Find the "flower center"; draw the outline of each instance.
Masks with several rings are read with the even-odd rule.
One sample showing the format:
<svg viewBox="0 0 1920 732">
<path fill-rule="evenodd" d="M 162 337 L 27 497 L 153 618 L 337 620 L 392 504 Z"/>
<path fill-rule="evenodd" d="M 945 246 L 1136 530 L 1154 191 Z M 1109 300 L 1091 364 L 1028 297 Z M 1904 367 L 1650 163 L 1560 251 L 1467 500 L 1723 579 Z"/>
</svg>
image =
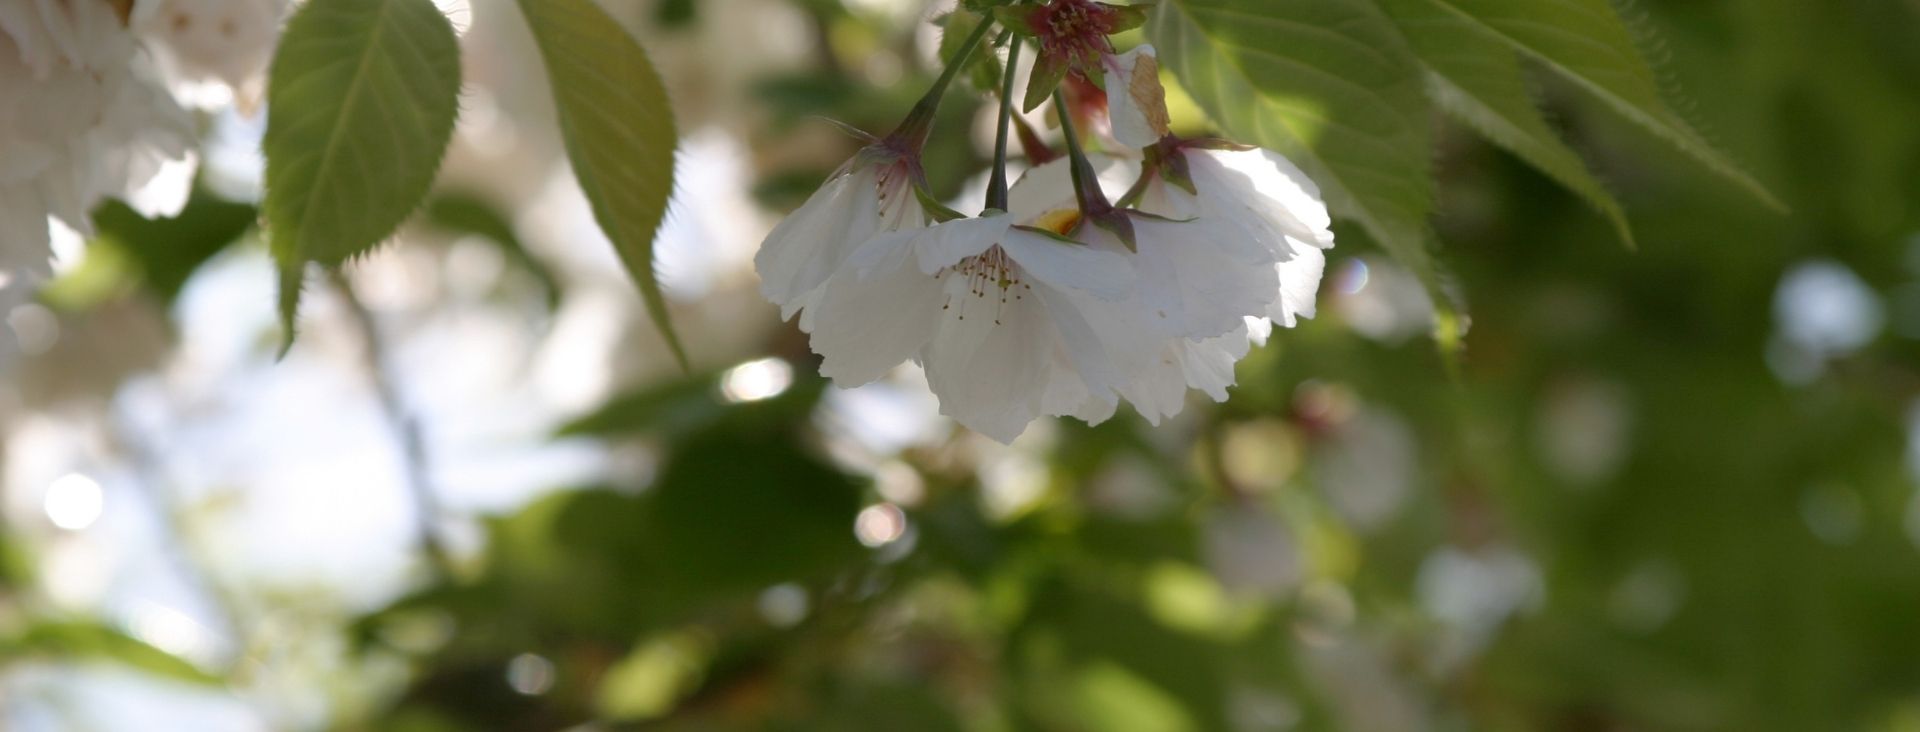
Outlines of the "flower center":
<svg viewBox="0 0 1920 732">
<path fill-rule="evenodd" d="M 1040 217 L 1034 222 L 1033 227 L 1043 229 L 1064 236 L 1068 235 L 1081 223 L 1082 213 L 1076 208 L 1067 208 L 1050 211 Z"/>
<path fill-rule="evenodd" d="M 1057 59 L 1094 59 L 1112 48 L 1106 37 L 1115 31 L 1119 21 L 1119 12 L 1092 0 L 1055 0 L 1038 9 L 1029 18 L 1030 29 L 1040 40 L 1044 53 Z"/>
<path fill-rule="evenodd" d="M 1031 286 L 1023 282 L 1019 268 L 1000 245 L 995 245 L 980 254 L 961 260 L 941 274 L 952 273 L 965 278 L 969 293 L 976 299 L 986 299 L 991 294 L 997 294 L 993 315 L 995 325 L 1001 324 L 1000 314 L 1009 299 L 1021 300 L 1025 290 L 1030 290 Z M 966 303 L 963 299 L 957 316 L 961 321 L 966 319 Z M 942 310 L 952 309 L 951 297 Z"/>
</svg>

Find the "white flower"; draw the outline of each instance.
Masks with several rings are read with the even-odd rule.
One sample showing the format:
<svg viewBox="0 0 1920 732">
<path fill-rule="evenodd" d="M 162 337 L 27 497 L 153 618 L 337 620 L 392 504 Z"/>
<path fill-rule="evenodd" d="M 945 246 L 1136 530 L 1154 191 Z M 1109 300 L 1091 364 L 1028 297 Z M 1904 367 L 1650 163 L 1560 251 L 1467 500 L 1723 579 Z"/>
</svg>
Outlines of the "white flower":
<svg viewBox="0 0 1920 732">
<path fill-rule="evenodd" d="M 1316 185 L 1290 161 L 1276 152 L 1263 149 L 1227 150 L 1186 147 L 1172 154 L 1183 156 L 1193 187 L 1193 193 L 1158 178 L 1150 184 L 1140 202 L 1140 209 L 1171 218 L 1221 221 L 1244 231 L 1273 253 L 1280 291 L 1263 315 L 1273 322 L 1292 328 L 1300 316 L 1311 317 L 1315 314 L 1315 299 L 1324 266 L 1324 249 L 1333 246 L 1329 215 Z"/>
<path fill-rule="evenodd" d="M 1134 219 L 1136 253 L 1109 232 L 1081 222 L 1072 195 L 1069 161 L 1060 160 L 1029 172 L 1011 191 L 1010 211 L 876 236 L 861 247 L 821 290 L 811 345 L 824 359 L 821 372 L 847 388 L 872 381 L 910 357 L 922 363 L 944 414 L 996 440 L 1010 441 L 1041 415 L 1073 416 L 1094 424 L 1111 416 L 1122 397 L 1154 423 L 1179 411 L 1190 386 L 1224 401 L 1235 363 L 1249 351 L 1249 318 L 1265 312 L 1280 291 L 1273 250 L 1233 223 L 1221 220 L 1168 221 L 1145 217 Z M 1084 243 L 1068 243 L 1054 237 L 1070 230 Z M 1107 178 L 1126 166 L 1107 160 Z"/>
<path fill-rule="evenodd" d="M 192 130 L 185 113 L 151 81 L 133 40 L 107 2 L 0 2 L 0 228 L 0 275 L 12 297 L 48 274 L 50 216 L 83 233 L 90 232 L 90 212 L 104 196 L 132 197 L 148 215 L 178 213 L 192 174 L 191 158 Z"/>
<path fill-rule="evenodd" d="M 1108 113 L 1113 135 L 1124 146 L 1138 149 L 1152 145 L 1168 135 L 1170 121 L 1165 99 L 1165 92 L 1159 78 L 1159 67 L 1155 50 L 1151 45 L 1142 45 L 1123 54 L 1106 56 L 1103 61 L 1105 90 L 1108 102 Z"/>
<path fill-rule="evenodd" d="M 1084 308 L 1102 301 L 1117 301 L 1128 294 L 1133 276 L 1126 258 L 1016 225 L 1014 215 L 997 211 L 924 229 L 884 233 L 865 242 L 821 291 L 811 347 L 825 358 L 820 371 L 845 388 L 870 382 L 911 357 L 921 361 L 944 414 L 985 435 L 1008 443 L 1050 408 L 1079 408 L 1090 400 L 1111 411 L 1117 373 L 1107 348 L 1088 324 Z"/>
<path fill-rule="evenodd" d="M 924 227 L 928 219 L 912 188 L 918 170 L 910 158 L 876 146 L 865 149 L 824 184 L 804 205 L 780 222 L 764 241 L 755 259 L 763 296 L 781 308 L 781 317 L 788 320 L 801 311 L 801 329 L 810 331 L 814 319 L 809 307 L 817 298 L 822 286 L 860 245 L 877 234 Z"/>
</svg>

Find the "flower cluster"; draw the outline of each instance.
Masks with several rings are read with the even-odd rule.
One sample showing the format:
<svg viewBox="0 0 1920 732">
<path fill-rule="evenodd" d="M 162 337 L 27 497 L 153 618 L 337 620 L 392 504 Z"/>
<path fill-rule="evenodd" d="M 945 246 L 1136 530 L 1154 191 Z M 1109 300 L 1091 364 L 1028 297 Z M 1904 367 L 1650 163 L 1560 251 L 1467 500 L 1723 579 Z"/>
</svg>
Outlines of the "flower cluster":
<svg viewBox="0 0 1920 732">
<path fill-rule="evenodd" d="M 100 0 L 23 0 L 0 3 L 0 294 L 17 301 L 50 272 L 51 220 L 84 234 L 90 230 L 90 211 L 105 198 L 122 198 L 147 215 L 171 215 L 184 206 L 194 171 L 194 129 L 192 121 L 165 87 L 144 42 L 128 26 L 139 16 L 180 0 L 143 0 L 138 4 Z"/>
<path fill-rule="evenodd" d="M 995 14 L 1011 35 L 995 173 L 983 211 L 967 217 L 926 199 L 918 149 L 926 134 L 927 101 L 894 134 L 875 140 L 768 236 L 756 261 L 765 295 L 809 333 L 823 373 L 844 388 L 872 382 L 909 359 L 921 365 L 945 415 L 982 434 L 1008 443 L 1043 416 L 1072 416 L 1094 424 L 1112 416 L 1123 399 L 1154 424 L 1181 411 L 1190 387 L 1224 402 L 1237 362 L 1278 323 L 1287 327 L 1312 314 L 1331 223 L 1316 186 L 1294 165 L 1275 152 L 1209 139 L 1188 140 L 1172 136 L 1152 48 L 1114 54 L 1104 35 L 1126 27 L 1130 9 L 1082 0 L 1053 0 Z M 1011 187 L 1006 184 L 1006 144 L 1020 44 L 1028 37 L 1041 48 L 1031 82 L 1056 103 L 1069 155 L 1033 168 Z M 1099 71 L 1079 81 L 1104 84 L 1105 104 L 1072 104 L 1056 89 L 1088 67 Z M 1118 146 L 1110 155 L 1084 152 L 1077 128 L 1103 120 Z M 956 59 L 927 99 L 937 100 L 964 57 Z M 1101 110 L 1106 119 L 1074 121 L 1082 110 Z"/>
</svg>

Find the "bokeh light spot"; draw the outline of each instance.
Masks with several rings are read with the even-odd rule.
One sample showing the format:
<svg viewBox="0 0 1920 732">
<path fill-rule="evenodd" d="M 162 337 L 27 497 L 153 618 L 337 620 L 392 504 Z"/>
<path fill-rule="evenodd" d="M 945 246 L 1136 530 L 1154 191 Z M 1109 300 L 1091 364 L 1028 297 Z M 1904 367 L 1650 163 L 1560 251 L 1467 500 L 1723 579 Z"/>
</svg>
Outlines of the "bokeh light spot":
<svg viewBox="0 0 1920 732">
<path fill-rule="evenodd" d="M 94 523 L 102 513 L 104 506 L 104 495 L 98 483 L 85 475 L 72 473 L 55 480 L 47 489 L 44 500 L 44 510 L 48 518 L 56 527 L 71 531 L 83 530 Z"/>
<path fill-rule="evenodd" d="M 536 696 L 544 693 L 552 688 L 555 676 L 555 668 L 552 662 L 542 656 L 531 653 L 521 653 L 509 662 L 506 673 L 509 686 L 519 693 L 528 696 Z"/>
<path fill-rule="evenodd" d="M 765 358 L 741 364 L 727 371 L 722 377 L 721 384 L 722 393 L 729 402 L 736 403 L 758 401 L 771 398 L 783 393 L 791 386 L 793 378 L 791 366 L 783 360 L 776 358 Z"/>
<path fill-rule="evenodd" d="M 898 540 L 905 534 L 907 527 L 907 517 L 899 507 L 891 503 L 880 503 L 865 508 L 857 515 L 855 523 L 855 535 L 861 543 L 870 548 L 878 548 Z"/>
</svg>

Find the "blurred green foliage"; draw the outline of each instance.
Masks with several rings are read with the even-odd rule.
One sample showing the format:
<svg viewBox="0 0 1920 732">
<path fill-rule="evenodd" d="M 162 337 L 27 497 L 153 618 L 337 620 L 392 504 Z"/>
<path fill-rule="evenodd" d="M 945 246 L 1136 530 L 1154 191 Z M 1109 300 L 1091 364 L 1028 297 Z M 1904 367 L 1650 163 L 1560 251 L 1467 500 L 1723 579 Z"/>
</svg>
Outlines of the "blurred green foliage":
<svg viewBox="0 0 1920 732">
<path fill-rule="evenodd" d="M 920 490 L 900 539 L 869 549 L 852 532 L 863 508 L 892 501 L 874 478 L 847 466 L 820 414 L 825 386 L 796 334 L 782 331 L 764 349 L 795 363 L 796 383 L 774 399 L 733 403 L 716 372 L 628 392 L 558 428 L 558 438 L 600 440 L 650 466 L 624 482 L 562 491 L 487 523 L 485 553 L 354 624 L 356 654 L 405 659 L 413 680 L 340 729 L 551 730 L 594 721 L 610 729 L 689 730 L 1885 730 L 1920 730 L 1920 526 L 1911 425 L 1920 372 L 1920 6 L 1894 0 L 1645 0 L 1627 17 L 1677 112 L 1785 201 L 1784 215 L 1702 169 L 1610 104 L 1523 60 L 1525 93 L 1628 213 L 1639 249 L 1627 250 L 1609 219 L 1524 160 L 1445 119 L 1433 119 L 1439 268 L 1470 319 L 1456 377 L 1428 338 L 1367 335 L 1340 302 L 1363 261 L 1375 292 L 1390 285 L 1391 264 L 1360 227 L 1341 223 L 1319 318 L 1284 332 L 1241 365 L 1233 400 L 1158 430 L 1127 414 L 1094 428 L 1064 422 L 1038 459 L 1032 500 L 1008 511 L 987 496 L 1008 473 L 960 437 L 889 458 Z M 1783 372 L 1777 293 L 1785 271 L 1812 260 L 1850 268 L 1889 305 L 1890 331 L 1796 379 Z M 824 41 L 818 63 L 760 81 L 754 144 L 773 148 L 815 114 L 883 132 L 927 79 L 920 69 L 887 86 L 856 72 L 859 58 Z M 127 246 L 147 287 L 170 298 L 196 265 L 239 234 L 252 209 L 197 199 L 180 220 L 144 223 L 115 208 L 99 214 L 106 240 L 184 242 L 172 251 Z M 964 130 L 978 109 L 955 96 L 926 164 L 943 196 L 984 164 Z M 914 52 L 914 38 L 830 0 L 799 3 L 821 34 Z M 479 199 L 446 198 L 430 207 L 433 222 L 520 251 L 504 218 Z M 770 166 L 755 191 L 771 205 L 794 204 L 829 171 Z M 701 3 L 662 1 L 655 16 L 664 33 L 691 33 L 710 18 Z M 1240 541 L 1292 577 L 1250 580 L 1219 542 Z M 1582 470 L 1556 447 L 1570 433 L 1578 445 L 1616 440 L 1615 460 Z M 1406 489 L 1372 510 L 1358 502 L 1380 484 Z M 81 636 L 40 632 L 40 650 Z"/>
</svg>

